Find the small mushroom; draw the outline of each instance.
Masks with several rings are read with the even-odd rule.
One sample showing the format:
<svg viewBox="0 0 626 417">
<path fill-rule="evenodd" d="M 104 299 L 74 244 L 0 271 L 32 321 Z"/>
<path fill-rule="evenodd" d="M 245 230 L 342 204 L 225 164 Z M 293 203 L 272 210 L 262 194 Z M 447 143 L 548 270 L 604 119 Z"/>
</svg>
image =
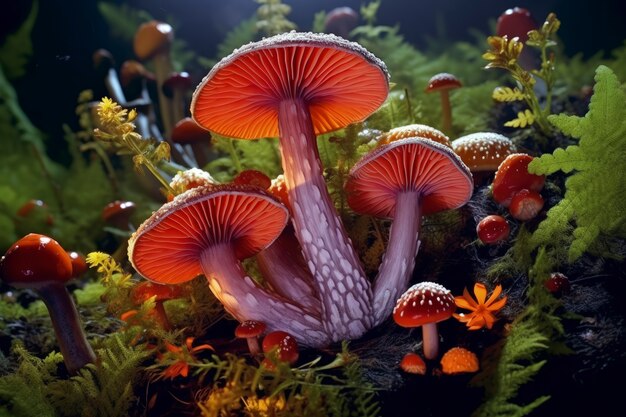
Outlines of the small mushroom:
<svg viewBox="0 0 626 417">
<path fill-rule="evenodd" d="M 68 254 L 71 260 L 72 266 L 72 277 L 77 278 L 84 274 L 88 269 L 88 265 L 87 265 L 85 257 L 81 254 L 75 251 L 67 251 Z"/>
<path fill-rule="evenodd" d="M 515 153 L 506 157 L 497 170 L 491 188 L 492 194 L 495 201 L 504 207 L 509 207 L 511 200 L 515 194 L 523 189 L 539 192 L 543 188 L 545 181 L 545 176 L 532 174 L 528 173 L 528 165 L 534 158 L 528 154 L 522 153 Z"/>
<path fill-rule="evenodd" d="M 449 91 L 455 89 L 462 87 L 462 84 L 455 75 L 447 73 L 440 73 L 431 77 L 425 90 L 426 93 L 430 93 L 439 92 L 441 97 L 442 119 L 442 126 L 441 130 L 446 134 L 450 134 L 452 127 L 452 114 L 449 96 Z"/>
<path fill-rule="evenodd" d="M 517 7 L 506 9 L 498 18 L 496 24 L 496 34 L 501 37 L 506 36 L 510 39 L 517 37 L 524 45 L 528 39 L 528 33 L 533 30 L 537 29 L 537 25 L 528 9 Z M 532 54 L 530 48 L 523 48 L 518 60 L 519 64 L 526 70 L 531 70 L 534 66 L 535 59 Z"/>
<path fill-rule="evenodd" d="M 140 305 L 149 299 L 154 297 L 155 304 L 154 313 L 154 317 L 164 330 L 170 331 L 173 328 L 168 318 L 164 305 L 165 302 L 173 299 L 177 299 L 182 297 L 184 293 L 183 289 L 179 286 L 171 285 L 166 285 L 156 284 L 148 281 L 144 281 L 135 286 L 131 291 L 131 299 L 134 305 Z"/>
<path fill-rule="evenodd" d="M 101 215 L 103 220 L 108 224 L 118 229 L 127 231 L 134 230 L 134 227 L 131 222 L 131 217 L 136 210 L 136 205 L 131 201 L 115 200 L 104 207 Z"/>
<path fill-rule="evenodd" d="M 267 327 L 264 323 L 258 321 L 252 320 L 246 320 L 238 325 L 235 330 L 235 338 L 241 338 L 246 339 L 248 346 L 250 352 L 252 356 L 259 354 L 261 350 L 259 344 L 258 339 L 265 331 Z"/>
<path fill-rule="evenodd" d="M 272 185 L 271 179 L 267 175 L 260 171 L 252 169 L 248 169 L 242 171 L 236 175 L 233 179 L 233 183 L 237 185 L 250 185 L 259 187 L 267 191 Z"/>
<path fill-rule="evenodd" d="M 509 225 L 506 219 L 499 215 L 488 215 L 481 220 L 477 225 L 476 232 L 480 241 L 487 245 L 491 245 L 498 244 L 508 239 L 510 231 Z"/>
<path fill-rule="evenodd" d="M 281 331 L 274 331 L 267 334 L 263 339 L 262 346 L 263 352 L 267 355 L 263 362 L 270 370 L 276 365 L 273 362 L 274 359 L 292 365 L 296 363 L 299 357 L 299 351 L 298 344 L 295 338 L 287 332 Z M 275 355 L 275 357 L 267 357 L 272 351 Z"/>
<path fill-rule="evenodd" d="M 393 313 L 393 319 L 399 326 L 413 328 L 422 326 L 423 342 L 423 349 L 425 358 L 431 360 L 437 357 L 439 344 L 439 337 L 437 329 L 437 323 L 451 317 L 456 308 L 454 298 L 448 289 L 439 284 L 431 282 L 421 282 L 410 287 L 400 298 L 397 303 Z"/>
<path fill-rule="evenodd" d="M 401 361 L 399 366 L 404 372 L 412 374 L 425 375 L 427 369 L 426 365 L 424 361 L 417 353 L 409 352 L 403 357 Z"/>
<path fill-rule="evenodd" d="M 73 270 L 71 258 L 58 242 L 47 236 L 39 234 L 28 234 L 13 244 L 0 260 L 0 277 L 3 282 L 16 288 L 31 289 L 37 292 L 47 306 L 59 346 L 69 373 L 73 375 L 80 369 L 89 363 L 95 363 L 96 357 L 83 332 L 76 307 L 65 285 L 72 277 Z"/>
<path fill-rule="evenodd" d="M 558 296 L 563 294 L 567 294 L 570 290 L 571 286 L 569 278 L 565 274 L 558 272 L 552 272 L 546 281 L 544 281 L 544 285 L 549 292 L 553 294 Z"/>
<path fill-rule="evenodd" d="M 54 224 L 54 219 L 47 204 L 43 201 L 39 199 L 31 199 L 17 209 L 16 227 L 18 232 L 28 233 L 32 231 L 48 232 Z"/>
<path fill-rule="evenodd" d="M 189 145 L 196 163 L 199 167 L 203 167 L 208 163 L 211 158 L 211 133 L 197 124 L 191 117 L 185 117 L 177 122 L 172 131 L 170 140 L 174 143 L 184 147 Z"/>
<path fill-rule="evenodd" d="M 444 374 L 452 375 L 456 374 L 477 372 L 479 369 L 479 361 L 476 354 L 462 347 L 453 347 L 442 356 L 440 363 Z"/>
<path fill-rule="evenodd" d="M 412 124 L 394 128 L 381 135 L 378 141 L 378 146 L 388 144 L 394 141 L 412 137 L 418 137 L 432 140 L 446 146 L 451 147 L 451 142 L 448 136 L 447 136 L 442 132 L 430 126 L 422 124 Z"/>
<path fill-rule="evenodd" d="M 187 106 L 186 95 L 191 92 L 193 85 L 189 73 L 185 72 L 175 72 L 170 74 L 168 78 L 166 78 L 161 87 L 165 96 L 171 99 L 172 103 L 172 114 L 173 120 L 180 120 L 186 117 L 185 110 L 186 112 Z"/>
<path fill-rule="evenodd" d="M 358 25 L 359 15 L 354 9 L 346 6 L 342 7 L 338 7 L 333 9 L 327 13 L 324 24 L 324 31 L 327 33 L 332 33 L 343 38 L 348 39 L 351 31 Z"/>
<path fill-rule="evenodd" d="M 542 197 L 538 192 L 526 189 L 523 189 L 514 194 L 509 205 L 509 212 L 513 218 L 522 221 L 527 221 L 535 218 L 542 209 L 544 205 L 544 201 Z"/>
<path fill-rule="evenodd" d="M 481 184 L 484 177 L 489 177 L 496 171 L 505 158 L 516 151 L 515 146 L 511 140 L 505 136 L 497 133 L 489 132 L 478 132 L 458 138 L 452 142 L 452 149 L 463 161 L 469 168 L 473 175 L 475 184 Z"/>
</svg>

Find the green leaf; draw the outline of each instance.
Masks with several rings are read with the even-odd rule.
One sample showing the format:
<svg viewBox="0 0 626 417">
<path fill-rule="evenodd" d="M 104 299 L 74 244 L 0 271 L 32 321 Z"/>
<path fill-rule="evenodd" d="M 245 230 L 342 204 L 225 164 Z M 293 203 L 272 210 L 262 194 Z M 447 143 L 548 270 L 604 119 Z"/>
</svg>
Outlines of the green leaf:
<svg viewBox="0 0 626 417">
<path fill-rule="evenodd" d="M 0 68 L 2 66 L 8 79 L 13 79 L 18 78 L 24 75 L 26 65 L 32 53 L 31 32 L 35 22 L 38 12 L 38 3 L 36 0 L 32 5 L 29 15 L 21 26 L 18 31 L 8 36 L 4 44 L 0 48 Z"/>
</svg>

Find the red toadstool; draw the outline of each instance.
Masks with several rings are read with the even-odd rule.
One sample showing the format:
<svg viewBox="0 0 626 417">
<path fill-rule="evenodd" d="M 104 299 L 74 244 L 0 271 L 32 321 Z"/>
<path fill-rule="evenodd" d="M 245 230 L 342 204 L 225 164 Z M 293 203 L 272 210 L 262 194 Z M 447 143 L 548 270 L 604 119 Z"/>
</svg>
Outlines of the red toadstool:
<svg viewBox="0 0 626 417">
<path fill-rule="evenodd" d="M 0 277 L 3 282 L 16 288 L 27 288 L 36 291 L 47 306 L 62 355 L 69 374 L 76 374 L 78 370 L 87 364 L 96 362 L 96 357 L 83 332 L 76 307 L 65 285 L 72 277 L 72 262 L 70 257 L 57 241 L 45 235 L 31 233 L 14 243 L 0 260 Z"/>
<path fill-rule="evenodd" d="M 448 289 L 439 284 L 431 282 L 424 282 L 413 285 L 399 298 L 393 313 L 393 318 L 396 323 L 403 327 L 422 327 L 424 355 L 426 359 L 434 359 L 438 355 L 439 338 L 437 328 L 437 323 L 451 317 L 456 308 L 454 298 Z"/>
<path fill-rule="evenodd" d="M 316 135 L 339 129 L 366 118 L 384 102 L 388 93 L 388 75 L 384 63 L 360 46 L 333 35 L 289 32 L 243 46 L 214 66 L 194 92 L 191 107 L 193 118 L 202 126 L 227 137 L 249 139 L 279 136 L 283 168 L 291 205 L 295 232 L 310 270 L 314 277 L 322 304 L 323 321 L 334 341 L 359 337 L 371 326 L 370 289 L 358 257 L 346 233 L 327 190 L 316 143 Z M 346 290 L 339 293 L 339 284 Z"/>
<path fill-rule="evenodd" d="M 84 274 L 88 269 L 88 265 L 87 265 L 85 257 L 81 254 L 75 251 L 67 251 L 68 254 L 71 260 L 72 266 L 72 278 L 76 278 Z"/>
<path fill-rule="evenodd" d="M 544 201 L 541 195 L 537 192 L 526 189 L 522 189 L 513 195 L 509 207 L 509 212 L 513 218 L 522 221 L 527 221 L 537 216 L 537 215 L 542 209 L 544 205 Z"/>
<path fill-rule="evenodd" d="M 449 96 L 449 91 L 455 89 L 462 87 L 462 84 L 455 75 L 447 73 L 439 73 L 431 77 L 425 90 L 426 93 L 430 93 L 439 92 L 441 97 L 442 119 L 442 125 L 441 129 L 445 134 L 450 134 L 452 127 L 452 114 Z"/>
<path fill-rule="evenodd" d="M 103 220 L 112 226 L 121 230 L 133 230 L 134 228 L 131 222 L 131 217 L 136 210 L 136 206 L 134 202 L 130 201 L 115 200 L 104 207 L 101 214 Z"/>
<path fill-rule="evenodd" d="M 448 147 L 428 139 L 418 138 L 406 138 L 378 147 L 355 164 L 351 170 L 346 185 L 348 205 L 358 213 L 394 219 L 389 236 L 389 244 L 373 288 L 375 323 L 379 323 L 386 319 L 393 309 L 395 301 L 405 289 L 413 273 L 415 258 L 420 245 L 419 232 L 422 215 L 460 207 L 470 199 L 473 189 L 472 177 L 469 171 L 457 155 Z"/>
<path fill-rule="evenodd" d="M 446 146 L 451 147 L 451 142 L 448 136 L 447 136 L 442 132 L 430 126 L 422 124 L 412 124 L 394 128 L 381 135 L 378 141 L 378 145 L 388 144 L 396 140 L 414 137 L 418 137 L 432 140 Z"/>
<path fill-rule="evenodd" d="M 477 224 L 476 230 L 479 240 L 483 243 L 488 245 L 497 244 L 504 241 L 509 237 L 510 229 L 509 225 L 505 218 L 499 215 L 488 215 Z"/>
<path fill-rule="evenodd" d="M 294 337 L 285 331 L 274 331 L 267 334 L 263 339 L 262 346 L 263 351 L 266 355 L 273 351 L 276 354 L 275 358 L 280 361 L 292 365 L 297 362 L 299 355 L 298 343 Z M 273 358 L 269 358 L 271 363 Z"/>
<path fill-rule="evenodd" d="M 327 33 L 332 33 L 343 38 L 348 38 L 351 30 L 357 26 L 359 19 L 358 13 L 352 8 L 344 6 L 345 7 L 338 7 L 333 9 L 327 13 L 324 24 L 324 31 Z"/>
<path fill-rule="evenodd" d="M 235 330 L 235 337 L 237 338 L 246 339 L 250 353 L 253 355 L 260 353 L 260 348 L 259 344 L 258 339 L 265 331 L 267 327 L 264 323 L 258 321 L 252 320 L 246 320 L 238 325 Z"/>
<path fill-rule="evenodd" d="M 528 173 L 528 165 L 534 158 L 528 154 L 522 153 L 515 153 L 506 157 L 497 170 L 491 187 L 494 200 L 504 207 L 509 207 L 511 200 L 515 194 L 523 189 L 526 189 L 537 192 L 541 191 L 545 182 L 545 176 L 532 174 Z"/>
<path fill-rule="evenodd" d="M 200 126 L 190 117 L 186 117 L 179 120 L 174 127 L 171 134 L 171 141 L 182 146 L 188 145 L 190 146 L 197 164 L 202 167 L 208 163 L 210 159 L 210 152 L 212 136 L 211 136 L 210 132 Z"/>
<path fill-rule="evenodd" d="M 250 185 L 259 187 L 265 190 L 268 190 L 272 184 L 271 179 L 267 175 L 260 171 L 252 169 L 248 169 L 242 171 L 236 175 L 233 179 L 233 183 L 237 185 Z"/>
<path fill-rule="evenodd" d="M 552 272 L 546 281 L 544 281 L 544 285 L 549 292 L 553 294 L 558 295 L 565 294 L 569 292 L 571 288 L 570 280 L 565 274 L 558 272 Z"/>
<path fill-rule="evenodd" d="M 481 182 L 481 176 L 485 176 L 493 174 L 498 168 L 504 159 L 515 151 L 515 146 L 510 139 L 503 135 L 497 133 L 487 132 L 478 132 L 458 138 L 452 142 L 452 148 L 456 154 L 460 156 L 464 163 L 468 166 L 474 177 L 475 183 Z"/>
<path fill-rule="evenodd" d="M 427 369 L 426 365 L 424 361 L 417 353 L 409 352 L 403 357 L 399 365 L 404 372 L 414 374 L 425 375 Z"/>
</svg>

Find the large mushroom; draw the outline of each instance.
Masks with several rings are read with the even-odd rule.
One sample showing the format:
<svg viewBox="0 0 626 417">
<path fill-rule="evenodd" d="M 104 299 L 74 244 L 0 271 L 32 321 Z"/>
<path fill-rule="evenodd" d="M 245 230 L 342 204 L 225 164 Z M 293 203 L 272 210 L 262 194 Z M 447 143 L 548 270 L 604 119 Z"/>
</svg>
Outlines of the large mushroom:
<svg viewBox="0 0 626 417">
<path fill-rule="evenodd" d="M 395 141 L 377 148 L 354 165 L 345 186 L 348 193 L 348 203 L 353 210 L 360 213 L 394 220 L 391 228 L 388 247 L 373 288 L 373 308 L 377 324 L 388 317 L 401 293 L 405 290 L 412 275 L 416 255 L 420 244 L 419 233 L 422 216 L 444 210 L 457 208 L 465 204 L 472 195 L 473 185 L 471 173 L 456 154 L 448 147 L 428 139 L 420 138 L 408 138 Z"/>
<path fill-rule="evenodd" d="M 249 44 L 235 51 L 216 65 L 198 86 L 192 98 L 191 110 L 193 118 L 202 126 L 223 136 L 246 139 L 279 136 L 284 174 L 288 190 L 295 231 L 308 265 L 315 278 L 322 305 L 322 318 L 328 332 L 334 341 L 358 337 L 371 327 L 371 291 L 359 261 L 328 193 L 316 144 L 316 135 L 336 130 L 365 119 L 383 103 L 388 93 L 388 76 L 385 64 L 359 45 L 333 35 L 290 32 Z"/>
<path fill-rule="evenodd" d="M 89 363 L 95 363 L 96 357 L 84 334 L 75 304 L 65 285 L 73 276 L 73 268 L 71 259 L 69 255 L 56 240 L 44 235 L 31 233 L 14 243 L 0 260 L 0 277 L 3 282 L 16 288 L 27 288 L 36 291 L 42 299 L 48 309 L 57 340 L 67 369 L 70 374 L 76 374 L 78 370 Z"/>
<path fill-rule="evenodd" d="M 270 195 L 257 187 L 226 185 L 211 185 L 194 188 L 175 197 L 173 201 L 164 205 L 139 227 L 129 241 L 128 256 L 137 272 L 153 282 L 168 284 L 182 283 L 204 274 L 212 291 L 228 311 L 239 321 L 254 320 L 266 323 L 269 330 L 285 329 L 298 337 L 303 345 L 322 346 L 329 341 L 324 331 L 319 317 L 298 304 L 260 287 L 243 269 L 240 260 L 254 255 L 273 242 L 284 228 L 288 219 L 287 209 Z"/>
</svg>

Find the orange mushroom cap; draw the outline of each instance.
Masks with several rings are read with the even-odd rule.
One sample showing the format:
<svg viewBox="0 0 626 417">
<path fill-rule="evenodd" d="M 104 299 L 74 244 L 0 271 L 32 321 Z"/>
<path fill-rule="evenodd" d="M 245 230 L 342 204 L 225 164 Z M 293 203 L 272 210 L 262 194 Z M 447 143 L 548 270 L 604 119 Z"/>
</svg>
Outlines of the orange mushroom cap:
<svg viewBox="0 0 626 417">
<path fill-rule="evenodd" d="M 381 145 L 390 143 L 397 140 L 412 137 L 418 137 L 432 140 L 446 146 L 451 147 L 451 143 L 449 137 L 442 132 L 430 126 L 422 124 L 411 124 L 409 125 L 394 128 L 381 135 L 378 144 Z"/>
<path fill-rule="evenodd" d="M 427 367 L 424 361 L 417 353 L 409 352 L 404 356 L 399 365 L 401 369 L 405 372 L 413 374 L 425 375 Z"/>
<path fill-rule="evenodd" d="M 134 37 L 133 47 L 136 55 L 140 60 L 146 60 L 150 59 L 157 54 L 168 50 L 173 40 L 173 28 L 167 23 L 152 20 L 141 25 L 137 30 Z"/>
<path fill-rule="evenodd" d="M 182 297 L 184 292 L 180 286 L 158 284 L 148 281 L 144 281 L 135 286 L 131 292 L 132 301 L 135 305 L 139 305 L 151 298 L 154 297 L 156 302 L 165 301 Z"/>
<path fill-rule="evenodd" d="M 211 140 L 211 136 L 210 132 L 200 126 L 190 117 L 185 117 L 176 123 L 171 135 L 171 140 L 176 143 L 185 144 L 189 144 L 201 142 L 205 141 L 208 145 Z"/>
<path fill-rule="evenodd" d="M 396 194 L 408 190 L 417 190 L 421 191 L 420 202 L 423 215 L 460 207 L 468 201 L 472 194 L 473 184 L 471 175 L 459 157 L 449 148 L 431 140 L 420 138 L 409 138 L 399 140 L 377 148 L 355 164 L 351 171 L 346 186 L 349 204 L 356 212 L 386 218 L 393 218 L 395 214 Z"/>
<path fill-rule="evenodd" d="M 386 99 L 388 92 L 388 74 L 384 63 L 359 45 L 336 36 L 328 34 L 290 32 L 271 37 L 243 46 L 214 66 L 194 92 L 191 107 L 193 118 L 202 126 L 221 135 L 233 138 L 252 139 L 278 136 L 278 105 L 282 100 L 300 98 L 307 102 L 316 135 L 336 130 L 363 120 L 377 109 Z"/>
<path fill-rule="evenodd" d="M 431 77 L 425 90 L 426 93 L 430 93 L 450 90 L 462 87 L 462 84 L 458 78 L 452 74 L 448 73 L 440 73 Z"/>
<path fill-rule="evenodd" d="M 471 172 L 488 171 L 496 171 L 501 162 L 509 155 L 516 151 L 515 144 L 508 138 L 500 134 L 489 132 L 478 132 L 458 138 L 452 142 L 452 148 L 455 153 L 459 155 L 465 164 L 469 167 Z"/>
<path fill-rule="evenodd" d="M 266 192 L 257 187 L 228 185 L 214 185 L 194 188 L 175 197 L 173 201 L 165 204 L 140 226 L 129 240 L 128 256 L 137 271 L 149 280 L 160 283 L 180 283 L 191 280 L 202 273 L 200 258 L 203 251 L 212 245 L 231 245 L 238 260 L 250 257 L 271 244 L 280 234 L 289 219 L 287 209 Z"/>
<path fill-rule="evenodd" d="M 442 367 L 442 372 L 445 374 L 453 374 L 477 372 L 479 369 L 479 361 L 477 356 L 473 352 L 461 347 L 453 347 L 442 356 L 440 363 Z"/>
</svg>

